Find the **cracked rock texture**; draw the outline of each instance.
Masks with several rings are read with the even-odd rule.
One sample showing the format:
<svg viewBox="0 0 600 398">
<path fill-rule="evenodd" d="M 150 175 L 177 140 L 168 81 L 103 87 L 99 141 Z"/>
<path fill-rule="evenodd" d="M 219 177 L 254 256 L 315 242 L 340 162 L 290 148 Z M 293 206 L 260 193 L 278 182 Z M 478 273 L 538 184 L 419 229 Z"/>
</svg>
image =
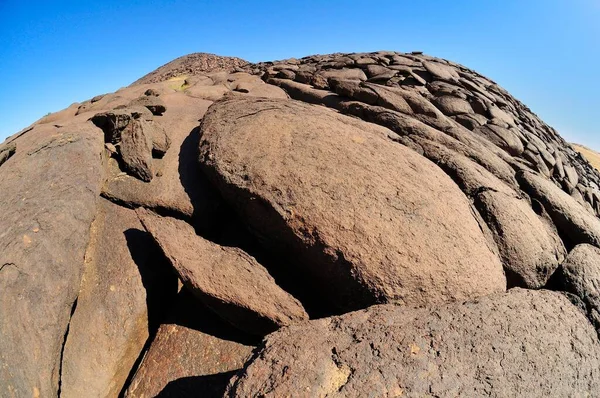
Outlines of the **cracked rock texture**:
<svg viewBox="0 0 600 398">
<path fill-rule="evenodd" d="M 561 293 L 514 289 L 507 293 L 489 296 L 473 302 L 451 304 L 429 309 L 418 309 L 388 305 L 374 306 L 366 310 L 289 327 L 270 335 L 243 371 L 232 380 L 227 395 L 241 397 L 260 395 L 270 397 L 301 395 L 314 397 L 325 396 L 359 397 L 366 396 L 537 396 L 585 396 L 600 389 L 600 345 L 596 333 L 583 314 Z"/>
<path fill-rule="evenodd" d="M 198 53 L 178 58 L 114 93 L 105 93 L 46 116 L 0 144 L 0 397 L 301 396 L 529 396 L 598 396 L 600 377 L 598 265 L 600 244 L 600 174 L 554 130 L 492 80 L 458 64 L 423 54 L 382 51 L 370 53 L 340 53 L 252 64 L 237 58 Z"/>
</svg>

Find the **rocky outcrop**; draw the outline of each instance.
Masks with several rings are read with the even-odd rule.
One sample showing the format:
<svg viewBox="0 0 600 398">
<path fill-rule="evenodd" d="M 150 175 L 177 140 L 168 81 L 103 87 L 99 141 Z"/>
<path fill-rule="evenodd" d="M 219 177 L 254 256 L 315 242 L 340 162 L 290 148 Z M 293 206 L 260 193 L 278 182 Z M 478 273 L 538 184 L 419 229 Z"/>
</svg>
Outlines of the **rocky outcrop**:
<svg viewBox="0 0 600 398">
<path fill-rule="evenodd" d="M 539 201 L 544 207 L 554 222 L 556 226 L 568 245 L 573 246 L 582 243 L 588 243 L 600 247 L 600 220 L 584 208 L 574 198 L 570 196 L 546 179 L 533 173 L 524 171 L 519 173 L 517 177 L 523 188 L 529 195 Z"/>
<path fill-rule="evenodd" d="M 234 58 L 195 54 L 179 58 L 126 87 L 49 114 L 0 144 L 0 397 L 101 396 L 323 396 L 594 396 L 599 389 L 598 249 L 600 242 L 600 174 L 550 127 L 491 80 L 463 66 L 419 53 L 383 52 L 334 54 L 253 64 Z"/>
<path fill-rule="evenodd" d="M 306 312 L 298 301 L 280 288 L 266 270 L 251 256 L 239 249 L 219 246 L 196 235 L 193 228 L 185 222 L 170 218 L 161 217 L 141 208 L 137 213 L 143 225 L 154 238 L 188 289 L 221 317 L 242 330 L 259 335 L 265 335 L 283 326 L 308 319 Z"/>
<path fill-rule="evenodd" d="M 12 156 L 13 156 L 16 151 L 16 145 L 13 143 L 8 143 L 8 144 L 0 146 L 0 166 L 4 163 Z"/>
<path fill-rule="evenodd" d="M 586 244 L 582 244 L 577 246 L 571 251 L 566 259 L 562 264 L 560 270 L 560 279 L 564 290 L 575 295 L 582 300 L 587 309 L 589 318 L 595 326 L 600 336 L 600 250 L 596 247 Z"/>
<path fill-rule="evenodd" d="M 287 251 L 290 262 L 295 260 L 298 274 L 310 272 L 312 284 L 306 288 L 320 293 L 336 308 L 346 310 L 384 302 L 411 304 L 438 303 L 454 299 L 465 299 L 505 290 L 506 282 L 499 258 L 488 246 L 466 198 L 447 175 L 418 154 L 389 140 L 386 130 L 321 108 L 287 101 L 236 99 L 215 103 L 204 118 L 201 131 L 201 164 L 223 195 L 268 247 L 279 252 Z M 418 187 L 411 182 L 420 180 Z"/>
<path fill-rule="evenodd" d="M 510 285 L 537 289 L 544 286 L 565 257 L 566 253 L 564 246 L 552 224 L 535 213 L 527 201 L 499 192 L 488 190 L 478 194 L 475 199 L 475 205 L 490 228 L 497 243 Z"/>
<path fill-rule="evenodd" d="M 102 178 L 101 154 L 103 149 L 102 132 L 91 124 L 83 123 L 57 128 L 48 125 L 36 127 L 16 140 L 19 150 L 0 169 L 0 248 L 0 353 L 0 396 L 56 396 L 59 387 L 62 346 L 67 332 L 72 309 L 77 296 L 84 267 L 84 256 L 89 237 L 90 225 L 95 215 Z"/>
<path fill-rule="evenodd" d="M 213 72 L 217 70 L 232 71 L 234 69 L 248 64 L 248 62 L 238 58 L 232 57 L 225 57 L 204 53 L 194 53 L 176 59 L 148 74 L 133 83 L 135 85 L 161 82 L 174 77 L 182 76 L 195 75 L 205 73 Z"/>
<path fill-rule="evenodd" d="M 600 344 L 593 328 L 578 309 L 559 293 L 514 289 L 505 294 L 490 296 L 477 301 L 424 309 L 416 309 L 389 305 L 375 306 L 366 310 L 289 327 L 270 335 L 242 372 L 232 380 L 227 396 L 243 397 L 261 395 L 272 397 L 297 395 L 300 390 L 307 396 L 322 396 L 331 395 L 348 397 L 373 396 L 584 396 L 600 388 Z"/>
<path fill-rule="evenodd" d="M 125 398 L 162 396 L 177 397 L 194 396 L 221 397 L 231 377 L 244 366 L 254 347 L 252 340 L 240 333 L 229 329 L 227 325 L 208 309 L 195 300 L 183 290 L 174 304 L 168 319 L 160 327 L 132 380 L 125 394 Z"/>
<path fill-rule="evenodd" d="M 85 259 L 85 268 L 80 289 L 66 338 L 62 360 L 61 397 L 108 396 L 118 396 L 124 385 L 149 336 L 156 331 L 157 322 L 177 292 L 177 281 L 152 239 L 144 230 L 134 211 L 102 200 L 92 227 L 90 243 Z"/>
</svg>

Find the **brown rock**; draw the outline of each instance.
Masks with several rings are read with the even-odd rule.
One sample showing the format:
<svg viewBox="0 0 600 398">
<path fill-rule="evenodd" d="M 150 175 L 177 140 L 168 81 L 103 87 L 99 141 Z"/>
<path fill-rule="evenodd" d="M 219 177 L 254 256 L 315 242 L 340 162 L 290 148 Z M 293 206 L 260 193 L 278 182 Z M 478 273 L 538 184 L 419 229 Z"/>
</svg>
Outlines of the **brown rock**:
<svg viewBox="0 0 600 398">
<path fill-rule="evenodd" d="M 108 165 L 109 174 L 108 180 L 102 191 L 103 196 L 113 201 L 132 207 L 142 206 L 171 214 L 175 214 L 183 218 L 199 220 L 208 228 L 211 221 L 216 215 L 216 206 L 210 185 L 204 182 L 198 167 L 198 119 L 203 116 L 210 102 L 176 93 L 162 95 L 170 110 L 160 120 L 160 126 L 168 135 L 171 142 L 170 148 L 162 159 L 153 159 L 153 166 L 162 175 L 157 175 L 148 183 L 122 173 L 117 161 L 109 158 Z"/>
<path fill-rule="evenodd" d="M 60 367 L 60 355 L 73 304 L 77 296 L 83 270 L 83 260 L 102 178 L 101 155 L 103 148 L 102 132 L 89 122 L 56 129 L 49 125 L 37 126 L 14 141 L 19 149 L 0 169 L 0 207 L 3 213 L 0 222 L 0 297 L 0 395 L 11 397 L 31 396 L 50 397 L 57 395 Z"/>
<path fill-rule="evenodd" d="M 445 115 L 449 116 L 453 116 L 463 114 L 469 114 L 474 113 L 472 108 L 469 102 L 463 99 L 452 96 L 445 95 L 435 99 L 434 103 Z"/>
<path fill-rule="evenodd" d="M 129 105 L 133 107 L 136 106 L 141 106 L 145 107 L 152 112 L 153 115 L 162 115 L 166 110 L 166 106 L 164 102 L 160 97 L 156 96 L 150 96 L 144 95 L 132 101 Z"/>
<path fill-rule="evenodd" d="M 85 268 L 76 307 L 71 319 L 63 353 L 61 388 L 61 397 L 115 397 L 119 395 L 132 368 L 140 354 L 152 329 L 158 326 L 149 324 L 164 312 L 164 307 L 177 292 L 177 281 L 169 266 L 150 236 L 145 232 L 134 211 L 110 203 L 102 199 L 92 229 L 92 235 L 85 259 Z"/>
<path fill-rule="evenodd" d="M 231 377 L 240 370 L 251 354 L 254 347 L 254 342 L 223 321 L 184 290 L 181 290 L 168 321 L 161 325 L 143 359 L 135 373 L 125 394 L 125 398 L 166 396 L 177 397 L 195 396 L 210 397 L 221 397 Z"/>
<path fill-rule="evenodd" d="M 151 137 L 148 130 L 145 130 L 142 125 L 142 121 L 133 118 L 122 131 L 121 136 L 120 153 L 125 166 L 129 174 L 143 181 L 147 182 L 151 181 L 154 175 L 154 171 L 152 161 L 152 150 L 153 146 Z"/>
<path fill-rule="evenodd" d="M 528 202 L 505 193 L 486 190 L 476 196 L 475 205 L 491 230 L 498 247 L 507 275 L 509 287 L 516 286 L 534 289 L 543 287 L 565 257 L 566 253 L 564 246 L 551 222 L 540 217 L 535 213 Z"/>
<path fill-rule="evenodd" d="M 294 298 L 280 288 L 266 270 L 251 256 L 239 249 L 219 246 L 196 235 L 193 228 L 185 222 L 171 218 L 160 217 L 144 209 L 138 209 L 137 212 L 144 226 L 153 236 L 179 275 L 184 284 L 201 300 L 221 317 L 242 330 L 259 335 L 265 335 L 280 327 L 304 320 L 309 318 L 301 304 Z"/>
<path fill-rule="evenodd" d="M 566 291 L 575 295 L 581 299 L 587 308 L 588 316 L 600 335 L 600 250 L 596 247 L 586 244 L 582 244 L 576 246 L 568 255 L 566 259 L 561 265 L 558 275 L 560 283 L 560 287 Z"/>
<path fill-rule="evenodd" d="M 369 396 L 507 396 L 547 397 L 592 396 L 600 389 L 600 344 L 593 328 L 579 309 L 571 304 L 565 296 L 557 292 L 513 289 L 507 293 L 486 297 L 474 302 L 456 303 L 437 308 L 415 309 L 390 305 L 375 306 L 365 310 L 336 317 L 317 320 L 283 329 L 267 337 L 257 354 L 229 386 L 227 396 L 236 397 L 258 396 L 273 397 L 301 395 L 358 397 Z"/>
<path fill-rule="evenodd" d="M 8 160 L 16 151 L 16 144 L 14 143 L 9 143 L 4 145 L 0 146 L 0 166 Z"/>
<path fill-rule="evenodd" d="M 522 171 L 517 174 L 517 179 L 521 185 L 523 190 L 542 204 L 552 219 L 568 248 L 581 243 L 588 243 L 600 248 L 600 220 L 584 208 L 572 197 L 553 184 L 552 182 L 542 177 L 526 171 Z"/>
<path fill-rule="evenodd" d="M 237 100 L 221 101 L 210 108 L 202 123 L 201 161 L 206 172 L 227 199 L 262 240 L 264 245 L 280 253 L 285 252 L 300 274 L 310 275 L 311 295 L 319 293 L 338 308 L 345 309 L 362 307 L 378 302 L 392 301 L 413 304 L 431 303 L 478 296 L 505 290 L 505 280 L 499 260 L 488 247 L 465 197 L 451 180 L 431 163 L 414 152 L 387 139 L 388 130 L 317 107 L 289 101 Z M 441 197 L 452 206 L 445 206 L 436 199 Z"/>
</svg>

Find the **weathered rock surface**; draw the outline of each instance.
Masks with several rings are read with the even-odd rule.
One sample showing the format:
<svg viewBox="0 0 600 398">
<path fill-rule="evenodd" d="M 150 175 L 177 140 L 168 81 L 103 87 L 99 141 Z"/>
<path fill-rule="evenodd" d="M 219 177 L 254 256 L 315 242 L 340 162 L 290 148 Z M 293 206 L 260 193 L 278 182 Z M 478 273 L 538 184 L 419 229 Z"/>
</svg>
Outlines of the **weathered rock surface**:
<svg viewBox="0 0 600 398">
<path fill-rule="evenodd" d="M 530 204 L 526 201 L 504 193 L 487 190 L 478 194 L 475 199 L 475 205 L 491 230 L 500 252 L 510 286 L 517 286 L 535 289 L 543 287 L 565 257 L 566 251 L 554 227 L 551 223 L 537 215 L 532 209 Z"/>
<path fill-rule="evenodd" d="M 300 302 L 279 287 L 266 269 L 251 256 L 239 249 L 219 246 L 196 235 L 194 229 L 187 223 L 171 218 L 161 217 L 140 208 L 137 212 L 143 225 L 153 236 L 177 272 L 184 285 L 217 314 L 240 329 L 258 335 L 265 335 L 282 326 L 309 319 Z"/>
<path fill-rule="evenodd" d="M 336 317 L 317 320 L 283 329 L 269 336 L 243 371 L 233 379 L 228 391 L 228 396 L 331 396 L 357 397 L 368 396 L 524 396 L 532 397 L 593 396 L 600 388 L 600 344 L 593 328 L 579 309 L 560 293 L 514 289 L 507 293 L 491 296 L 472 302 L 451 304 L 437 308 L 415 309 L 391 305 L 375 306 L 365 310 Z"/>
<path fill-rule="evenodd" d="M 130 207 L 142 206 L 182 217 L 200 219 L 205 223 L 215 214 L 217 205 L 211 193 L 213 189 L 204 182 L 197 163 L 198 153 L 198 121 L 204 114 L 211 102 L 202 99 L 188 98 L 184 95 L 166 94 L 162 96 L 169 109 L 157 122 L 168 135 L 171 147 L 161 159 L 153 159 L 153 164 L 158 174 L 148 183 L 128 175 L 122 171 L 116 158 L 108 160 L 108 179 L 101 194 L 107 198 Z"/>
<path fill-rule="evenodd" d="M 138 397 L 184 397 L 189 396 L 218 397 L 222 396 L 231 377 L 242 368 L 254 348 L 252 341 L 238 332 L 197 301 L 187 291 L 182 291 L 179 295 L 169 319 L 162 324 L 138 368 L 125 394 L 125 398 Z"/>
<path fill-rule="evenodd" d="M 154 171 L 152 163 L 152 141 L 151 136 L 147 134 L 142 127 L 142 122 L 134 119 L 122 131 L 120 148 L 121 156 L 126 168 L 130 174 L 138 178 L 143 181 L 147 182 L 151 181 L 154 175 Z"/>
<path fill-rule="evenodd" d="M 238 58 L 218 56 L 213 54 L 201 53 L 192 53 L 178 58 L 166 64 L 136 81 L 133 85 L 161 82 L 177 76 L 185 75 L 186 76 L 212 72 L 220 70 L 229 71 L 233 71 L 236 67 L 240 67 L 248 64 L 248 62 Z"/>
<path fill-rule="evenodd" d="M 382 396 L 393 395 L 480 396 L 593 396 L 598 389 L 598 339 L 590 337 L 591 324 L 599 326 L 597 261 L 600 236 L 600 174 L 555 131 L 493 81 L 459 64 L 422 54 L 384 51 L 369 53 L 331 54 L 253 64 L 239 59 L 202 54 L 181 57 L 114 93 L 105 93 L 46 116 L 0 143 L 0 397 L 102 396 L 221 396 L 234 372 L 240 368 L 259 337 L 278 328 L 231 387 L 230 394 Z M 133 208 L 152 209 L 163 250 L 143 228 Z M 377 307 L 336 318 L 308 322 L 304 307 L 314 319 L 390 301 L 404 306 Z M 555 293 L 515 290 L 503 295 L 508 285 L 561 290 L 581 313 Z M 172 261 L 186 283 L 177 302 L 169 306 L 176 287 Z M 205 302 L 190 298 L 189 287 Z"/>
<path fill-rule="evenodd" d="M 61 383 L 61 397 L 103 396 L 114 397 L 119 395 L 131 370 L 155 325 L 149 324 L 154 318 L 154 323 L 177 292 L 177 279 L 151 237 L 144 230 L 134 211 L 102 200 L 92 227 L 90 245 L 85 257 L 85 269 L 75 309 L 71 319 L 63 353 Z"/>
<path fill-rule="evenodd" d="M 8 143 L 10 144 L 0 146 L 0 166 L 8 160 L 16 151 L 16 145 L 13 143 Z"/>
<path fill-rule="evenodd" d="M 548 180 L 531 172 L 523 171 L 518 174 L 517 177 L 523 188 L 531 197 L 539 201 L 544 207 L 554 222 L 560 234 L 567 240 L 570 245 L 574 246 L 581 243 L 588 243 L 600 247 L 600 220 L 584 208 L 572 197 L 563 191 Z"/>
<path fill-rule="evenodd" d="M 84 264 L 83 260 L 88 240 L 90 225 L 94 217 L 102 178 L 101 153 L 103 149 L 102 132 L 89 122 L 57 128 L 47 125 L 35 127 L 14 141 L 19 149 L 0 169 L 0 265 L 0 396 L 32 396 L 49 397 L 56 396 L 59 384 L 61 351 L 73 304 L 77 296 Z"/>
<path fill-rule="evenodd" d="M 315 287 L 337 307 L 343 309 L 358 308 L 379 302 L 398 302 L 408 304 L 438 303 L 449 300 L 470 298 L 505 290 L 506 282 L 498 257 L 487 245 L 466 198 L 451 180 L 434 165 L 411 150 L 386 139 L 387 130 L 316 107 L 289 101 L 233 99 L 214 104 L 202 122 L 201 161 L 205 170 L 223 194 L 267 245 L 296 257 L 300 273 L 310 273 Z"/>
<path fill-rule="evenodd" d="M 593 323 L 600 336 L 600 250 L 596 247 L 586 244 L 582 244 L 575 247 L 569 254 L 566 259 L 562 264 L 560 270 L 560 276 L 561 286 L 564 290 L 577 296 L 584 302 L 587 308 L 589 318 Z"/>
</svg>

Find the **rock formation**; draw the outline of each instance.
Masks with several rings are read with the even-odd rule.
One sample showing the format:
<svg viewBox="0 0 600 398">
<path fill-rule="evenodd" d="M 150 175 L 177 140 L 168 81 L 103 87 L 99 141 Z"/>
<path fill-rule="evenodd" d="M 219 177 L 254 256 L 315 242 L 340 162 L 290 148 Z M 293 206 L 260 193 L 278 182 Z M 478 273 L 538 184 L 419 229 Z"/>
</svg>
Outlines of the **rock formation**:
<svg viewBox="0 0 600 398">
<path fill-rule="evenodd" d="M 382 52 L 335 54 L 253 64 L 239 59 L 199 53 L 181 57 L 115 93 L 104 94 L 45 117 L 0 144 L 0 397 L 281 396 L 596 396 L 600 390 L 600 174 L 555 131 L 493 81 L 459 64 L 418 53 Z"/>
</svg>

